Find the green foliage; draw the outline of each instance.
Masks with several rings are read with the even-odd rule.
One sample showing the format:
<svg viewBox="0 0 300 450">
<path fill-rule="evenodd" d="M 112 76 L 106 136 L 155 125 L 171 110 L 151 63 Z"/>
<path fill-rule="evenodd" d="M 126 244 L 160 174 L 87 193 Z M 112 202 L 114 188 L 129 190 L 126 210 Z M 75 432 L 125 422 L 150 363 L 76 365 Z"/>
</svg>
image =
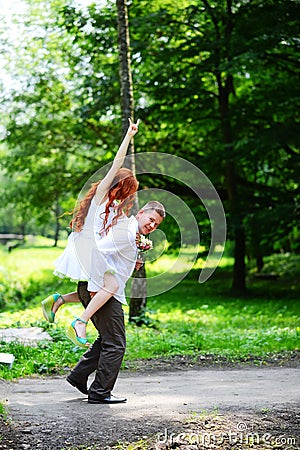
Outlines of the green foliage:
<svg viewBox="0 0 300 450">
<path fill-rule="evenodd" d="M 132 40 L 135 51 L 141 53 L 138 65 L 139 80 L 144 90 L 150 93 L 151 103 L 145 112 L 147 119 L 167 123 L 163 130 L 159 130 L 161 147 L 167 141 L 168 151 L 181 154 L 183 147 L 187 157 L 201 167 L 215 183 L 225 201 L 230 197 L 226 164 L 234 164 L 235 173 L 233 190 L 236 194 L 235 205 L 246 231 L 248 252 L 254 256 L 271 254 L 276 243 L 289 250 L 288 235 L 297 221 L 297 207 L 299 171 L 299 124 L 295 104 L 299 104 L 299 88 L 295 88 L 299 70 L 296 61 L 299 55 L 299 47 L 296 42 L 295 11 L 299 9 L 299 3 L 291 1 L 245 2 L 228 6 L 228 2 L 212 2 L 213 7 L 206 2 L 196 5 L 191 1 L 181 7 L 177 15 L 172 5 L 153 4 L 154 12 L 139 2 L 132 10 Z M 229 228 L 229 238 L 233 239 L 236 218 L 232 206 L 225 202 Z M 150 145 L 155 148 L 158 135 L 149 136 Z M 150 41 L 143 38 L 144 34 L 151 36 Z"/>
<path fill-rule="evenodd" d="M 0 377 L 8 379 L 36 374 L 40 375 L 47 374 L 62 374 L 79 359 L 82 353 L 78 347 L 74 347 L 67 339 L 62 331 L 56 332 L 50 332 L 53 338 L 53 342 L 46 341 L 39 343 L 36 347 L 26 346 L 15 343 L 2 343 L 0 346 L 1 351 L 3 351 L 14 354 L 15 360 L 12 369 L 0 366 Z"/>
<path fill-rule="evenodd" d="M 299 286 L 299 282 L 298 275 L 300 271 L 300 261 L 299 256 L 289 253 L 278 253 L 271 256 L 273 257 L 266 258 L 262 272 L 268 274 L 273 274 L 277 275 L 289 283 L 289 290 L 294 290 Z M 255 269 L 249 272 L 255 273 Z M 281 289 L 279 294 L 282 295 Z M 277 288 L 274 286 L 274 290 Z M 276 292 L 273 293 L 276 295 Z"/>
<path fill-rule="evenodd" d="M 299 14 L 299 2 L 288 0 L 225 2 L 145 0 L 131 3 L 129 10 L 131 48 L 136 115 L 142 119 L 142 132 L 138 137 L 138 151 L 159 151 L 182 156 L 201 168 L 216 186 L 226 208 L 229 239 L 234 240 L 237 226 L 245 231 L 248 255 L 256 259 L 271 254 L 274 250 L 299 251 L 299 240 L 296 246 L 290 236 L 297 237 L 299 193 L 299 58 L 298 25 L 295 19 Z M 2 192 L 4 217 L 14 211 L 14 226 L 20 226 L 36 226 L 41 223 L 56 225 L 63 210 L 72 209 L 78 190 L 89 175 L 112 159 L 113 149 L 121 140 L 119 123 L 120 107 L 116 5 L 110 1 L 103 6 L 96 3 L 83 10 L 59 0 L 51 0 L 44 8 L 44 0 L 30 3 L 28 24 L 35 23 L 35 28 L 23 26 L 22 40 L 17 41 L 14 57 L 9 61 L 9 73 L 13 73 L 22 88 L 2 97 L 5 146 L 1 149 L 2 161 L 6 184 Z M 207 219 L 196 198 L 176 181 L 145 174 L 141 179 L 141 188 L 154 186 L 177 193 L 191 207 L 201 228 L 207 228 Z M 163 225 L 167 229 L 171 245 L 176 248 L 180 242 L 178 230 L 170 220 Z"/>
</svg>

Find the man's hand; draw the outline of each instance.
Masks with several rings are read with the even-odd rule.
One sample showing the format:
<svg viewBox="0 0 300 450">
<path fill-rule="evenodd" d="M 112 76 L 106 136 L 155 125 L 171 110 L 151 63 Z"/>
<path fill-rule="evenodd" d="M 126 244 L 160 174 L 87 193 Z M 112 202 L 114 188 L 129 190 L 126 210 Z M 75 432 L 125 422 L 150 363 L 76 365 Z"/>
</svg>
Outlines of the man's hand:
<svg viewBox="0 0 300 450">
<path fill-rule="evenodd" d="M 143 259 L 140 257 L 138 257 L 138 258 L 135 265 L 135 270 L 138 270 L 136 271 L 140 270 L 144 263 Z"/>
<path fill-rule="evenodd" d="M 140 237 L 140 233 L 136 233 L 136 242 L 137 248 L 139 243 Z"/>
</svg>

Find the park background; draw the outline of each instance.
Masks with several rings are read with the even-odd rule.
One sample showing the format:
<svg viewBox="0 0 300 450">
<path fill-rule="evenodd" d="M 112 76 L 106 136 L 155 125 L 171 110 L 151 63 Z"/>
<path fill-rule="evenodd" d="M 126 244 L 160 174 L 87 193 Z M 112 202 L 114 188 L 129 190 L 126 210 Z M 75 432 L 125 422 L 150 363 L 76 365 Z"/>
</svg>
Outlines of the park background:
<svg viewBox="0 0 300 450">
<path fill-rule="evenodd" d="M 197 282 L 209 248 L 211 233 L 210 222 L 204 206 L 194 192 L 173 178 L 151 173 L 139 176 L 141 190 L 159 188 L 180 197 L 193 213 L 202 239 L 194 266 L 179 284 L 157 296 L 149 297 L 139 321 L 127 321 L 128 342 L 124 368 L 131 367 L 141 358 L 186 358 L 191 363 L 208 360 L 264 364 L 272 359 L 285 360 L 299 357 L 299 277 L 300 273 L 299 188 L 300 169 L 299 136 L 299 1 L 267 1 L 170 1 L 96 2 L 91 5 L 60 0 L 19 2 L 10 21 L 3 21 L 0 34 L 1 56 L 1 188 L 0 233 L 22 235 L 25 241 L 12 240 L 1 246 L 0 297 L 1 327 L 42 326 L 54 340 L 26 348 L 18 343 L 1 343 L 1 351 L 13 353 L 16 357 L 13 368 L 0 367 L 0 376 L 6 378 L 32 374 L 65 373 L 83 352 L 67 341 L 65 330 L 73 314 L 78 314 L 81 306 L 63 307 L 54 326 L 45 323 L 41 315 L 40 301 L 51 292 L 73 290 L 75 285 L 52 276 L 53 261 L 63 251 L 69 231 L 70 215 L 82 187 L 97 170 L 111 162 L 122 138 L 128 112 L 141 119 L 140 130 L 130 151 L 165 153 L 184 158 L 202 171 L 214 185 L 223 204 L 227 223 L 227 237 L 222 260 L 213 275 L 203 285 Z M 154 276 L 169 267 L 181 251 L 182 265 L 188 264 L 193 240 L 181 250 L 180 228 L 169 216 L 161 228 L 168 240 L 160 259 L 146 264 L 146 276 Z M 130 38 L 130 54 L 120 52 L 120 35 L 127 30 Z M 129 86 L 124 90 L 124 57 L 130 64 Z M 128 8 L 128 23 L 121 22 L 121 8 Z"/>
</svg>

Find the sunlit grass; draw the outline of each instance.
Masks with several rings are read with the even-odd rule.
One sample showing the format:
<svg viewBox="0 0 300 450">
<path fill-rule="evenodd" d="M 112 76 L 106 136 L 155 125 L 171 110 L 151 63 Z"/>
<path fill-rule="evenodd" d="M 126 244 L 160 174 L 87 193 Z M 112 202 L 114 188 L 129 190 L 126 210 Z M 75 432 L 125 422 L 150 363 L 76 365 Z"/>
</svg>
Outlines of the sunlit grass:
<svg viewBox="0 0 300 450">
<path fill-rule="evenodd" d="M 148 298 L 146 315 L 150 326 L 137 327 L 128 323 L 128 307 L 125 307 L 127 334 L 127 351 L 123 365 L 140 358 L 169 357 L 175 355 L 189 355 L 196 357 L 202 354 L 212 354 L 235 360 L 249 356 L 262 357 L 272 353 L 299 349 L 300 326 L 299 285 L 294 272 L 292 281 L 283 279 L 275 283 L 257 281 L 252 285 L 247 297 L 241 299 L 230 292 L 230 268 L 226 265 L 233 262 L 230 258 L 224 257 L 220 266 L 209 280 L 202 284 L 198 284 L 198 276 L 201 269 L 201 259 L 196 263 L 185 279 L 171 289 L 157 296 Z M 0 295 L 2 311 L 0 315 L 1 328 L 39 326 L 45 329 L 53 338 L 53 342 L 42 342 L 36 347 L 27 347 L 14 343 L 2 343 L 0 351 L 13 353 L 15 357 L 13 368 L 0 367 L 0 377 L 9 378 L 35 374 L 54 373 L 63 373 L 76 363 L 83 351 L 66 339 L 65 330 L 75 316 L 80 315 L 82 308 L 81 304 L 65 305 L 58 311 L 55 324 L 50 325 L 43 319 L 40 303 L 43 298 L 56 291 L 64 293 L 74 290 L 76 285 L 67 280 L 58 279 L 52 273 L 54 260 L 61 254 L 64 242 L 60 248 L 47 247 L 45 241 L 36 247 L 19 248 L 10 253 L 1 248 Z M 176 255 L 163 255 L 159 260 L 147 265 L 147 273 L 151 276 L 173 265 Z M 88 336 L 91 341 L 97 336 L 93 326 L 88 325 Z M 188 264 L 190 255 L 188 250 L 182 257 Z M 278 263 L 283 274 L 283 264 L 281 260 Z M 293 262 L 293 267 L 297 267 L 297 262 Z"/>
<path fill-rule="evenodd" d="M 185 313 L 178 311 L 171 314 L 162 314 L 156 313 L 156 317 L 159 322 L 158 329 L 142 329 L 134 328 L 128 335 L 128 355 L 130 359 L 145 357 L 151 358 L 155 355 L 170 355 L 187 354 L 196 356 L 207 353 L 229 357 L 234 359 L 243 358 L 250 355 L 262 356 L 274 352 L 279 352 L 285 350 L 293 350 L 299 348 L 300 329 L 297 325 L 298 321 L 297 316 L 286 317 L 283 325 L 277 324 L 268 325 L 270 315 L 266 314 L 262 322 L 255 322 L 252 317 L 245 313 L 239 315 L 238 320 L 227 320 L 226 314 L 219 313 L 216 317 L 216 311 L 212 311 L 200 316 L 192 311 Z"/>
<path fill-rule="evenodd" d="M 25 246 L 14 250 L 10 253 L 0 246 L 0 254 L 1 258 L 0 269 L 2 273 L 9 273 L 11 278 L 21 279 L 25 278 L 28 279 L 33 273 L 36 277 L 39 271 L 46 269 L 53 270 L 53 262 L 59 255 L 63 251 L 64 241 L 60 242 L 57 248 L 49 246 L 49 240 L 45 238 L 37 240 L 35 247 L 29 247 Z"/>
<path fill-rule="evenodd" d="M 172 290 L 148 301 L 149 315 L 157 327 L 144 329 L 134 328 L 128 334 L 128 352 L 129 358 L 152 357 L 151 353 L 165 355 L 186 354 L 195 355 L 209 353 L 236 358 L 240 358 L 249 355 L 261 356 L 268 353 L 299 349 L 300 327 L 299 321 L 300 307 L 296 297 L 292 299 L 271 299 L 253 296 L 246 298 L 237 298 L 222 292 L 213 281 L 200 286 L 193 281 L 186 280 Z"/>
<path fill-rule="evenodd" d="M 201 269 L 206 261 L 203 257 L 197 257 L 198 252 L 203 252 L 206 248 L 199 246 L 199 248 L 193 247 L 185 247 L 181 249 L 179 254 L 175 252 L 170 254 L 164 254 L 154 261 L 147 263 L 147 269 L 151 275 L 158 274 L 163 272 L 178 273 L 186 272 L 192 269 Z M 218 255 L 223 253 L 223 248 L 221 247 L 216 249 L 216 255 L 211 257 L 207 267 L 211 268 L 220 267 L 226 267 L 233 264 L 233 258 L 223 254 L 221 260 L 219 261 Z"/>
</svg>

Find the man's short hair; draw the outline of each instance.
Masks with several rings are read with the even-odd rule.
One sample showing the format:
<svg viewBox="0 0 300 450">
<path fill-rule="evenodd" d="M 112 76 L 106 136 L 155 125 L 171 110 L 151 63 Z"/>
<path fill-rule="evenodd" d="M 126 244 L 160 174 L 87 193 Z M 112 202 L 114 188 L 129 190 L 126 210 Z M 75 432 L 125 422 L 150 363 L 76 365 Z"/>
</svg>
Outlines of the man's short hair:
<svg viewBox="0 0 300 450">
<path fill-rule="evenodd" d="M 150 201 L 144 205 L 141 209 L 141 210 L 146 211 L 155 211 L 164 219 L 166 215 L 165 209 L 163 205 L 160 202 L 156 201 Z"/>
</svg>

